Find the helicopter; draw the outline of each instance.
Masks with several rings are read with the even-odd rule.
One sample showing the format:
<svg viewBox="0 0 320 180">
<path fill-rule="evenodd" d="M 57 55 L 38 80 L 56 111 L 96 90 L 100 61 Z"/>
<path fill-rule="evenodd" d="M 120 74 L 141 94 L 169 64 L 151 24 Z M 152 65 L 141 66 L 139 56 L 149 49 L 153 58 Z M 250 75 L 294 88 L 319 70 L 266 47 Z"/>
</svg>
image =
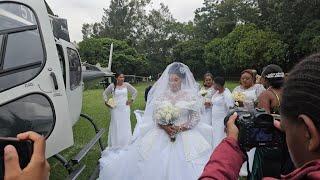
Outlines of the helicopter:
<svg viewBox="0 0 320 180">
<path fill-rule="evenodd" d="M 97 127 L 89 116 L 81 113 L 82 103 L 82 95 L 85 83 L 95 80 L 99 81 L 105 79 L 109 82 L 113 74 L 111 70 L 112 58 L 112 44 L 111 47 L 108 68 L 103 68 L 86 63 L 82 63 L 77 49 L 75 44 L 71 43 L 68 30 L 67 20 L 54 15 L 47 3 L 43 0 L 0 0 L 0 136 L 5 137 L 14 137 L 19 133 L 32 130 L 46 137 L 46 158 L 54 157 L 60 161 L 68 171 L 69 175 L 68 179 L 76 179 L 84 169 L 86 165 L 78 166 L 80 161 L 98 141 L 102 151 L 104 148 L 100 140 L 104 130 Z M 69 160 L 67 160 L 59 153 L 74 144 L 73 133 L 72 127 L 77 123 L 81 116 L 91 123 L 96 134 L 83 148 L 77 155 Z"/>
</svg>

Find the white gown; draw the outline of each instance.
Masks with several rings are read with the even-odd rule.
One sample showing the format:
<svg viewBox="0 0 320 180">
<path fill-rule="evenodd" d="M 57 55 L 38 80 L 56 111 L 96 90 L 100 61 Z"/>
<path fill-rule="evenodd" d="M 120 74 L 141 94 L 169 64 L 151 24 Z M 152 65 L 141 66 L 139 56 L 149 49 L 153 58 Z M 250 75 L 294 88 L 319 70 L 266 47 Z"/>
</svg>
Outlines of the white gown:
<svg viewBox="0 0 320 180">
<path fill-rule="evenodd" d="M 233 91 L 234 92 L 242 92 L 245 96 L 245 98 L 244 107 L 250 110 L 250 109 L 254 108 L 254 103 L 258 98 L 261 93 L 265 90 L 263 86 L 260 84 L 255 84 L 255 85 L 247 89 L 243 89 L 241 86 L 237 86 Z M 256 148 L 252 148 L 248 153 L 247 151 L 249 162 L 249 167 L 250 171 L 252 171 L 254 156 Z M 242 165 L 239 175 L 240 173 L 240 176 L 247 176 L 247 166 L 246 162 Z"/>
<path fill-rule="evenodd" d="M 111 110 L 111 119 L 109 127 L 108 142 L 108 147 L 109 149 L 113 149 L 115 150 L 120 149 L 128 145 L 131 141 L 132 137 L 130 117 L 130 106 L 126 105 L 126 103 L 128 99 L 128 90 L 132 93 L 132 98 L 133 100 L 136 96 L 136 91 L 130 84 L 126 83 L 124 83 L 123 87 L 118 87 L 114 90 L 114 84 L 109 85 L 107 89 L 105 90 L 103 94 L 105 101 L 109 100 L 108 99 L 108 95 L 112 93 L 116 106 L 112 109 Z"/>
<path fill-rule="evenodd" d="M 213 138 L 213 148 L 215 149 L 226 136 L 225 132 L 224 131 L 225 127 L 224 123 L 224 119 L 227 115 L 229 113 L 229 109 L 233 107 L 234 105 L 234 101 L 232 97 L 232 95 L 229 89 L 225 87 L 225 91 L 221 94 L 217 92 L 217 93 L 213 95 L 212 100 L 212 126 L 214 131 Z"/>
<path fill-rule="evenodd" d="M 206 107 L 203 105 L 203 109 L 202 108 L 203 114 L 202 112 L 202 117 L 201 117 L 203 122 L 209 125 L 212 125 L 212 107 Z M 207 89 L 204 87 L 202 87 L 200 91 L 207 91 L 207 93 L 203 98 L 203 104 L 204 104 L 207 100 L 208 101 L 210 102 L 212 98 L 212 97 L 216 92 L 217 91 L 213 88 L 212 87 Z"/>
<path fill-rule="evenodd" d="M 99 179 L 104 180 L 196 180 L 201 174 L 205 165 L 209 159 L 212 152 L 212 130 L 210 126 L 200 122 L 200 118 L 199 111 L 194 110 L 198 108 L 200 111 L 201 101 L 197 102 L 196 98 L 191 94 L 184 91 L 180 91 L 175 94 L 163 94 L 156 99 L 154 104 L 156 108 L 164 102 L 170 102 L 180 109 L 180 116 L 174 124 L 188 128 L 189 130 L 179 133 L 176 138 L 175 142 L 171 142 L 167 133 L 162 129 L 158 125 L 156 121 L 141 122 L 140 127 L 134 128 L 138 131 L 136 140 L 128 147 L 118 152 L 110 151 L 108 149 L 103 152 L 100 161 L 100 174 Z M 146 118 L 146 113 L 143 118 Z"/>
</svg>

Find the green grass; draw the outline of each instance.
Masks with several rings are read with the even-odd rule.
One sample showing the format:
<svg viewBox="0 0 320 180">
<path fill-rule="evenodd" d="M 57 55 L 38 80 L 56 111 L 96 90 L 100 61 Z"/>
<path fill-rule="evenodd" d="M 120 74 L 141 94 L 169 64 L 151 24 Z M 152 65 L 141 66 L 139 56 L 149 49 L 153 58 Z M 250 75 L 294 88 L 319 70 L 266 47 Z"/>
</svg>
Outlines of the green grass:
<svg viewBox="0 0 320 180">
<path fill-rule="evenodd" d="M 95 120 L 95 122 L 99 128 L 104 128 L 107 132 L 103 135 L 102 140 L 105 147 L 107 144 L 107 137 L 109 126 L 110 117 L 110 113 L 109 109 L 105 107 L 102 97 L 103 89 L 97 89 L 93 90 L 88 90 L 84 91 L 83 96 L 83 102 L 82 113 L 87 114 Z M 93 129 L 88 122 L 81 118 L 73 128 L 75 143 L 75 145 L 65 150 L 61 153 L 65 158 L 70 159 L 78 153 L 81 149 L 95 134 Z M 86 169 L 82 173 L 79 179 L 84 180 L 88 179 L 92 173 L 98 162 L 100 155 L 100 150 L 98 145 L 95 145 L 94 149 L 91 150 L 81 163 L 86 165 Z M 135 85 L 138 91 L 138 96 L 135 102 L 131 108 L 131 123 L 133 128 L 136 122 L 133 111 L 137 109 L 144 109 L 145 105 L 144 98 L 144 94 L 145 88 L 149 85 L 145 83 Z M 53 158 L 49 158 L 49 162 L 51 166 L 51 174 L 50 179 L 57 180 L 64 179 L 68 174 L 60 162 Z M 231 82 L 227 82 L 226 86 L 232 91 L 238 84 Z"/>
</svg>

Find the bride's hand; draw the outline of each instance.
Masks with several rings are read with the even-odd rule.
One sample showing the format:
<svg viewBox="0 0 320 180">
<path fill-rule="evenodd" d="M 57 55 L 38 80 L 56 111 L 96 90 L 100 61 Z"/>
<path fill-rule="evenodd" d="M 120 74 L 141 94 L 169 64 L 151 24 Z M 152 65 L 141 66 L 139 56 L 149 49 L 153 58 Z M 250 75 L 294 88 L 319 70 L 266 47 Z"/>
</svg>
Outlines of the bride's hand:
<svg viewBox="0 0 320 180">
<path fill-rule="evenodd" d="M 128 100 L 126 103 L 127 106 L 131 106 L 133 102 L 133 100 Z"/>
<path fill-rule="evenodd" d="M 166 132 L 169 136 L 171 136 L 175 134 L 176 132 L 175 127 L 171 126 L 161 126 Z"/>
<path fill-rule="evenodd" d="M 205 102 L 204 104 L 206 108 L 210 108 L 212 105 L 212 103 L 210 102 Z"/>
</svg>

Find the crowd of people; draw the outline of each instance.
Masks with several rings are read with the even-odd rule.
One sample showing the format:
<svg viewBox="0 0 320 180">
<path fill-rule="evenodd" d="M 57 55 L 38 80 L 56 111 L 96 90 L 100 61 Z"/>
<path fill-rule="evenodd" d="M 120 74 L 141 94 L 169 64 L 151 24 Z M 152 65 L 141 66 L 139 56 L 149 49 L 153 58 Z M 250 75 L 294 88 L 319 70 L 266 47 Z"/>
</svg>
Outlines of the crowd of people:
<svg viewBox="0 0 320 180">
<path fill-rule="evenodd" d="M 259 106 L 266 108 L 267 112 L 280 112 L 281 116 L 281 121 L 274 121 L 275 127 L 284 132 L 286 136 L 286 144 L 283 148 L 275 149 L 259 148 L 256 152 L 257 161 L 256 165 L 257 169 L 256 176 L 260 178 L 271 175 L 276 176 L 275 178 L 265 178 L 268 179 L 320 179 L 320 146 L 319 109 L 319 101 L 320 95 L 318 90 L 320 83 L 320 54 L 316 54 L 306 58 L 294 67 L 294 68 L 289 74 L 285 82 L 280 79 L 278 72 L 268 75 L 262 74 L 265 78 L 265 83 L 269 85 L 268 89 L 258 99 L 266 98 L 264 101 L 259 102 Z M 235 113 L 228 119 L 226 130 L 227 136 L 214 151 L 200 178 L 201 180 L 218 179 L 237 179 L 242 165 L 246 158 L 244 152 L 240 149 L 238 141 L 239 130 L 235 124 L 238 115 Z M 275 71 L 280 68 L 272 66 L 264 71 Z M 290 153 L 290 157 L 286 156 L 287 148 Z M 278 177 L 280 172 L 284 176 Z M 291 165 L 291 159 L 293 164 Z"/>
<path fill-rule="evenodd" d="M 241 176 L 246 176 L 250 179 L 261 179 L 267 177 L 271 179 L 320 179 L 320 124 L 319 119 L 320 96 L 319 92 L 320 84 L 320 54 L 315 54 L 306 58 L 296 65 L 286 78 L 280 66 L 274 65 L 268 65 L 262 70 L 260 82 L 262 84 L 257 83 L 256 72 L 249 70 L 244 70 L 241 74 L 240 85 L 231 91 L 225 87 L 225 80 L 221 77 L 213 77 L 210 73 L 204 75 L 204 87 L 200 89 L 189 68 L 181 63 L 174 63 L 169 65 L 155 84 L 150 89 L 145 111 L 140 121 L 135 127 L 136 137 L 132 140 L 130 121 L 130 107 L 137 95 L 137 91 L 129 84 L 124 82 L 123 74 L 116 75 L 117 81 L 106 89 L 104 93 L 106 104 L 112 109 L 109 136 L 109 147 L 103 152 L 100 161 L 100 179 L 123 180 L 130 179 L 151 179 L 160 180 L 199 179 L 203 180 L 216 179 L 237 179 Z M 224 125 L 224 118 L 234 106 L 250 109 L 257 107 L 262 108 L 268 113 L 281 115 L 280 121 L 274 120 L 274 126 L 285 134 L 287 142 L 278 147 L 259 147 L 251 149 L 246 156 L 238 141 L 239 130 L 235 123 L 239 115 L 235 112 Z M 24 169 L 20 169 L 17 153 L 13 146 L 7 146 L 4 151 L 5 173 L 5 179 L 45 179 L 49 177 L 49 166 L 45 158 L 45 139 L 33 132 L 28 132 L 17 136 L 22 140 L 31 139 L 34 143 L 34 151 L 29 165 Z M 250 167 L 245 167 L 244 162 L 248 159 Z M 250 169 L 253 173 L 247 174 L 244 170 Z M 128 91 L 132 94 L 131 99 L 128 98 Z M 110 101 L 110 96 L 114 98 L 114 102 Z"/>
<path fill-rule="evenodd" d="M 113 95 L 109 98 L 120 99 L 119 104 L 111 110 L 111 124 L 109 130 L 109 147 L 103 152 L 100 161 L 100 179 L 144 179 L 153 177 L 157 174 L 158 179 L 198 179 L 208 159 L 208 154 L 215 152 L 226 137 L 224 120 L 230 110 L 236 107 L 241 107 L 249 111 L 258 108 L 263 108 L 268 114 L 280 114 L 280 107 L 282 103 L 282 96 L 286 75 L 280 66 L 272 64 L 265 67 L 261 70 L 261 76 L 254 69 L 246 69 L 241 72 L 239 85 L 231 91 L 225 87 L 225 79 L 219 76 L 215 77 L 210 73 L 205 74 L 203 80 L 203 87 L 199 87 L 188 67 L 181 63 L 173 63 L 167 67 L 165 71 L 158 76 L 158 80 L 154 85 L 147 88 L 145 93 L 146 107 L 144 113 L 138 119 L 133 138 L 130 127 L 130 108 L 128 111 L 128 91 L 132 94 L 131 104 L 138 93 L 130 84 L 124 83 L 123 74 L 117 75 L 115 84 L 111 84 L 104 92 L 104 97 L 107 105 L 109 95 Z M 283 143 L 280 147 L 262 147 L 252 148 L 247 154 L 248 163 L 242 162 L 238 174 L 240 176 L 245 176 L 253 180 L 268 177 L 280 178 L 282 174 L 287 174 L 294 170 L 294 166 L 290 157 L 287 144 Z M 168 102 L 180 109 L 178 120 L 171 124 L 162 125 L 156 117 L 161 106 Z M 133 167 L 124 174 L 116 170 L 126 166 Z M 175 142 L 166 141 L 166 138 L 170 138 L 175 135 Z M 153 169 L 160 169 L 156 173 Z M 134 164 L 140 165 L 133 168 Z M 112 138 L 116 142 L 110 142 Z M 125 141 L 120 140 L 125 137 Z M 117 143 L 117 141 L 127 143 Z"/>
</svg>

